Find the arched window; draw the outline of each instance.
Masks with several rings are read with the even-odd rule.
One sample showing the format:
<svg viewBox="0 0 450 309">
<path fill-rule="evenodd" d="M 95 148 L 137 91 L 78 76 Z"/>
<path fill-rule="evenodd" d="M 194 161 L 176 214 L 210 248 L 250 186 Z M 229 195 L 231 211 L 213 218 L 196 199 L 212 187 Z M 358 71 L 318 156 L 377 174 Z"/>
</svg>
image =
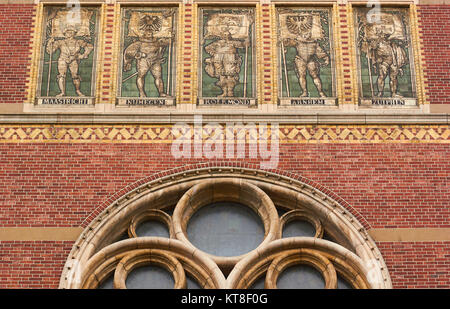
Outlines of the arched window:
<svg viewBox="0 0 450 309">
<path fill-rule="evenodd" d="M 94 219 L 77 240 L 67 260 L 60 282 L 60 288 L 284 288 L 391 288 L 391 281 L 381 254 L 363 226 L 351 212 L 330 196 L 306 183 L 276 174 L 257 170 L 220 167 L 188 171 L 163 177 L 140 185 L 108 206 Z"/>
</svg>

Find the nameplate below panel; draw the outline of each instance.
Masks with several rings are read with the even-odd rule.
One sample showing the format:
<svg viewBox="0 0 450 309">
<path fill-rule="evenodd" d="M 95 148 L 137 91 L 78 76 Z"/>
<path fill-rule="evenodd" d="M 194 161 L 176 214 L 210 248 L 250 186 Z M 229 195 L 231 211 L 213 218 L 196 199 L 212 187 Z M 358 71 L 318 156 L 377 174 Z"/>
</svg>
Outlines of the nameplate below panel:
<svg viewBox="0 0 450 309">
<path fill-rule="evenodd" d="M 235 106 L 250 107 L 254 107 L 258 104 L 256 98 L 199 98 L 198 101 L 198 105 L 201 106 L 232 106 L 237 107 Z"/>
<path fill-rule="evenodd" d="M 94 106 L 95 102 L 95 98 L 91 97 L 41 97 L 36 99 L 36 105 L 43 106 L 53 106 L 51 107 L 58 106 L 71 106 L 90 107 Z"/>
<path fill-rule="evenodd" d="M 337 104 L 337 98 L 303 98 L 305 97 L 296 98 L 290 97 L 292 98 L 280 98 L 279 101 L 280 106 L 336 106 Z"/>
<path fill-rule="evenodd" d="M 360 105 L 366 107 L 408 107 L 417 106 L 417 99 L 411 98 L 376 98 L 366 99 L 362 98 L 361 100 L 360 98 Z"/>
<path fill-rule="evenodd" d="M 156 98 L 118 98 L 117 101 L 117 106 L 127 106 L 132 107 L 130 106 L 145 107 L 171 107 L 176 105 L 176 101 L 175 97 L 160 97 Z"/>
</svg>

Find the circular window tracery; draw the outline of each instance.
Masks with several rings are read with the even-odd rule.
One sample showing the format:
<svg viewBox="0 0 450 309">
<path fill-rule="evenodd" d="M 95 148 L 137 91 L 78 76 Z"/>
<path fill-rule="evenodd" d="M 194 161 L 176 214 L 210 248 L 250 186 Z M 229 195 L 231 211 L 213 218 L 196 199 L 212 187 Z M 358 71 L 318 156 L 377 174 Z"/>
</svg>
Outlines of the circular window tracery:
<svg viewBox="0 0 450 309">
<path fill-rule="evenodd" d="M 381 262 L 375 259 L 376 270 L 367 267 L 367 263 L 374 251 L 373 247 L 355 246 L 358 240 L 348 238 L 348 234 L 340 237 L 345 240 L 340 244 L 323 239 L 324 235 L 336 235 L 336 229 L 344 227 L 347 223 L 340 221 L 333 225 L 328 223 L 340 214 L 323 209 L 315 210 L 317 199 L 309 201 L 302 195 L 300 203 L 299 192 L 267 184 L 259 180 L 216 177 L 212 179 L 203 178 L 176 184 L 166 191 L 171 196 L 165 201 L 163 192 L 156 190 L 152 193 L 139 195 L 134 199 L 130 199 L 119 208 L 117 203 L 109 208 L 110 220 L 106 220 L 95 228 L 89 227 L 87 233 L 81 236 L 66 264 L 66 271 L 60 287 L 77 288 L 110 288 L 112 279 L 114 288 L 127 288 L 127 277 L 142 266 L 158 267 L 172 275 L 174 288 L 277 288 L 277 281 L 296 269 L 309 268 L 310 273 L 320 273 L 325 288 L 365 288 L 386 286 L 386 280 L 374 283 L 373 276 L 383 278 Z M 227 203 L 233 208 L 249 211 L 259 218 L 261 224 L 260 239 L 249 246 L 248 250 L 234 251 L 230 254 L 208 250 L 195 240 L 192 227 L 202 212 Z M 140 227 L 153 222 L 168 229 L 165 237 L 140 236 Z M 310 225 L 309 236 L 300 236 L 285 230 L 291 224 Z M 235 216 L 229 230 L 241 233 L 238 220 Z M 124 229 L 128 231 L 129 239 L 114 241 Z M 115 232 L 108 234 L 112 226 L 116 227 Z M 178 196 L 178 201 L 173 209 L 174 198 Z M 227 220 L 222 220 L 216 225 L 223 224 Z M 214 228 L 214 221 L 209 224 Z M 337 208 L 331 204 L 330 209 Z"/>
<path fill-rule="evenodd" d="M 185 193 L 176 206 L 173 216 L 173 221 L 175 237 L 190 246 L 196 248 L 190 241 L 188 236 L 187 229 L 188 224 L 194 213 L 205 207 L 214 203 L 223 202 L 230 202 L 245 208 L 251 209 L 258 215 L 264 226 L 264 236 L 262 241 L 254 250 L 264 246 L 268 243 L 276 238 L 279 231 L 279 221 L 278 214 L 274 205 L 270 198 L 260 189 L 256 186 L 247 182 L 243 182 L 230 179 L 220 179 L 210 182 L 203 182 L 194 186 Z M 245 253 L 237 256 L 219 256 L 201 251 L 206 255 L 214 260 L 218 266 L 227 272 L 240 260 L 245 256 Z"/>
<path fill-rule="evenodd" d="M 323 228 L 321 222 L 314 215 L 303 210 L 296 209 L 288 212 L 282 215 L 280 219 L 280 234 L 282 237 L 295 236 L 309 236 L 313 237 L 322 238 L 323 234 Z M 286 230 L 289 226 L 293 226 L 293 228 Z"/>
<path fill-rule="evenodd" d="M 136 215 L 132 220 L 130 225 L 128 229 L 128 233 L 129 237 L 148 236 L 174 237 L 174 233 L 172 225 L 172 220 L 170 216 L 165 212 L 160 210 L 148 210 L 143 213 Z"/>
</svg>

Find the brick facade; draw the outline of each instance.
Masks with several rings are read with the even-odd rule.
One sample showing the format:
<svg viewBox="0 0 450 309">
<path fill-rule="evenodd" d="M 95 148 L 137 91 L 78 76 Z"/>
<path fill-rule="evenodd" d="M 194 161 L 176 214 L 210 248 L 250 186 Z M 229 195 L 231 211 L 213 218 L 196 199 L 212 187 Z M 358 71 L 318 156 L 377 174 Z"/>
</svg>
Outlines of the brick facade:
<svg viewBox="0 0 450 309">
<path fill-rule="evenodd" d="M 54 289 L 58 287 L 59 279 L 61 275 L 61 270 L 73 244 L 69 242 L 41 241 L 2 241 L 0 244 L 0 284 L 3 289 Z"/>
<path fill-rule="evenodd" d="M 170 145 L 166 144 L 0 144 L 0 153 L 3 157 L 0 184 L 3 189 L 2 201 L 7 207 L 3 208 L 0 223 L 5 227 L 45 226 L 74 227 L 79 226 L 87 216 L 107 198 L 128 185 L 153 174 L 190 164 L 205 162 L 205 159 L 174 159 L 170 154 Z M 448 187 L 449 154 L 448 146 L 440 144 L 335 144 L 297 145 L 280 145 L 280 162 L 278 169 L 305 177 L 331 190 L 346 201 L 366 218 L 372 228 L 449 228 L 449 215 L 448 202 L 450 198 Z M 259 163 L 258 159 L 252 159 L 253 163 Z M 148 158 L 160 158 L 155 161 Z"/>
<path fill-rule="evenodd" d="M 29 76 L 30 68 L 31 50 L 30 41 L 32 37 L 33 22 L 35 19 L 35 5 L 12 5 L 0 4 L 1 27 L 0 30 L 0 44 L 1 48 L 0 55 L 0 103 L 23 103 L 27 97 L 27 81 Z"/>
<path fill-rule="evenodd" d="M 381 251 L 388 267 L 393 281 L 393 287 L 402 289 L 415 288 L 432 288 L 449 289 L 449 270 L 448 261 L 450 254 L 449 242 L 398 242 L 394 243 L 386 242 L 377 244 Z"/>
<path fill-rule="evenodd" d="M 450 39 L 449 35 L 450 27 L 448 20 L 450 17 L 450 5 L 419 5 L 418 10 L 419 18 L 421 27 L 420 28 L 421 37 L 423 42 L 423 50 L 426 62 L 425 75 L 428 81 L 427 90 L 431 104 L 450 104 L 449 88 L 450 82 L 448 74 L 450 67 L 450 57 L 447 51 L 450 43 Z"/>
<path fill-rule="evenodd" d="M 52 125 L 43 127 L 41 131 L 33 135 L 36 126 L 24 124 L 10 125 L 0 127 L 0 228 L 13 227 L 85 227 L 91 217 L 110 197 L 126 191 L 127 186 L 156 173 L 198 163 L 208 163 L 206 159 L 175 159 L 170 154 L 171 144 L 165 141 L 120 140 L 116 137 L 102 141 L 66 139 L 70 132 L 59 136 Z M 443 125 L 426 136 L 417 133 L 426 126 L 416 125 L 412 131 L 415 137 L 382 141 L 368 139 L 357 141 L 302 140 L 281 143 L 278 170 L 304 177 L 339 196 L 366 222 L 369 228 L 450 228 L 450 158 L 448 125 Z M 36 5 L 0 5 L 0 103 L 26 103 L 31 64 L 33 27 Z M 63 265 L 74 242 L 68 241 L 0 241 L 0 288 L 57 288 Z M 450 288 L 449 241 L 400 242 L 377 242 L 390 272 L 394 288 Z M 449 58 L 448 47 L 450 43 L 449 29 L 450 5 L 417 5 L 424 60 L 427 98 L 431 104 L 450 104 Z M 183 41 L 181 45 L 180 103 L 190 103 L 197 96 L 191 83 L 195 69 L 192 60 L 196 55 L 196 47 L 192 39 L 196 5 L 188 4 L 184 7 Z M 110 102 L 115 90 L 113 62 L 115 10 L 113 5 L 107 5 L 102 13 L 106 14 L 104 50 L 101 56 L 100 98 L 103 103 Z M 342 78 L 341 98 L 345 104 L 353 102 L 352 75 L 351 35 L 346 24 L 347 9 L 344 4 L 337 8 L 343 71 L 337 74 Z M 262 3 L 261 30 L 262 50 L 259 57 L 270 64 L 274 52 L 269 46 L 273 33 L 265 28 L 272 24 L 270 6 Z M 265 103 L 271 102 L 271 95 L 276 89 L 273 72 L 269 65 L 262 72 L 261 93 Z M 393 125 L 385 135 L 401 129 L 403 125 Z M 259 163 L 258 159 L 238 161 L 243 164 Z M 322 126 L 323 131 L 336 129 L 336 125 Z M 355 124 L 348 128 L 376 128 Z M 227 160 L 219 160 L 220 164 L 227 164 Z M 17 131 L 9 134 L 11 128 Z"/>
<path fill-rule="evenodd" d="M 2 189 L 1 227 L 77 227 L 110 196 L 136 181 L 158 172 L 197 162 L 193 161 L 177 160 L 165 155 L 170 151 L 170 146 L 163 144 L 64 144 L 2 144 L 0 152 L 3 158 L 0 182 Z M 449 207 L 448 172 L 450 159 L 447 145 L 439 144 L 365 144 L 361 145 L 329 144 L 314 145 L 283 145 L 280 150 L 280 164 L 279 169 L 300 175 L 324 186 L 340 196 L 365 218 L 372 228 L 448 228 Z M 433 243 L 380 243 L 381 251 L 386 258 L 389 269 L 393 271 L 393 286 L 399 288 L 422 287 L 448 287 L 450 276 L 448 265 L 448 241 L 438 246 Z M 4 269 L 10 267 L 7 261 L 14 260 L 14 270 L 23 270 L 20 287 L 56 287 L 59 279 L 57 274 L 71 243 L 65 243 L 63 252 L 59 251 L 60 246 L 58 242 L 46 244 L 57 248 L 44 250 L 41 243 L 26 242 L 10 244 L 6 242 L 1 244 L 7 248 L 18 246 L 12 253 L 2 249 L 2 261 Z M 37 282 L 26 259 L 31 259 L 33 264 L 41 261 L 51 272 L 45 271 L 45 282 Z M 426 252 L 427 264 L 434 263 L 434 257 L 441 258 L 435 266 L 424 266 L 421 261 L 422 250 Z M 13 282 L 2 278 L 2 287 L 14 287 Z M 31 268 L 38 273 L 44 268 Z M 31 246 L 34 250 L 26 251 L 27 246 Z M 161 158 L 155 161 L 148 159 L 154 157 Z M 417 276 L 426 280 L 413 280 Z"/>
</svg>

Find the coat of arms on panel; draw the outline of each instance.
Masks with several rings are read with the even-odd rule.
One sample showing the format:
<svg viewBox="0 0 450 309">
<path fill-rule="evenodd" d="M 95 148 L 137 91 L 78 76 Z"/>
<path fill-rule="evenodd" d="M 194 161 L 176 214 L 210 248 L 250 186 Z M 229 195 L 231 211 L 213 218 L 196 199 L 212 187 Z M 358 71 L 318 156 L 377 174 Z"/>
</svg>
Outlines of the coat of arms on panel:
<svg viewBox="0 0 450 309">
<path fill-rule="evenodd" d="M 121 50 L 118 88 L 119 90 L 117 104 L 127 106 L 175 106 L 176 59 L 175 58 L 177 45 L 176 36 L 177 8 L 171 8 L 141 7 L 137 8 L 122 8 Z"/>
<path fill-rule="evenodd" d="M 92 7 L 73 8 L 53 6 L 45 7 L 45 13 L 42 38 L 41 58 L 37 98 L 37 104 L 48 105 L 62 104 L 67 105 L 90 105 L 94 104 L 96 73 L 99 9 Z"/>
<path fill-rule="evenodd" d="M 327 8 L 315 8 L 300 7 L 296 8 L 277 8 L 278 32 L 278 66 L 280 105 L 336 105 L 335 74 L 331 9 Z"/>
<path fill-rule="evenodd" d="M 355 24 L 357 45 L 360 104 L 366 106 L 401 106 L 416 105 L 416 97 L 413 53 L 409 25 L 408 9 L 383 8 L 378 14 L 365 8 L 358 8 L 355 12 Z"/>
<path fill-rule="evenodd" d="M 200 31 L 199 62 L 199 105 L 237 105 L 252 106 L 256 105 L 256 74 L 254 9 L 250 8 L 201 8 L 199 16 Z"/>
</svg>

